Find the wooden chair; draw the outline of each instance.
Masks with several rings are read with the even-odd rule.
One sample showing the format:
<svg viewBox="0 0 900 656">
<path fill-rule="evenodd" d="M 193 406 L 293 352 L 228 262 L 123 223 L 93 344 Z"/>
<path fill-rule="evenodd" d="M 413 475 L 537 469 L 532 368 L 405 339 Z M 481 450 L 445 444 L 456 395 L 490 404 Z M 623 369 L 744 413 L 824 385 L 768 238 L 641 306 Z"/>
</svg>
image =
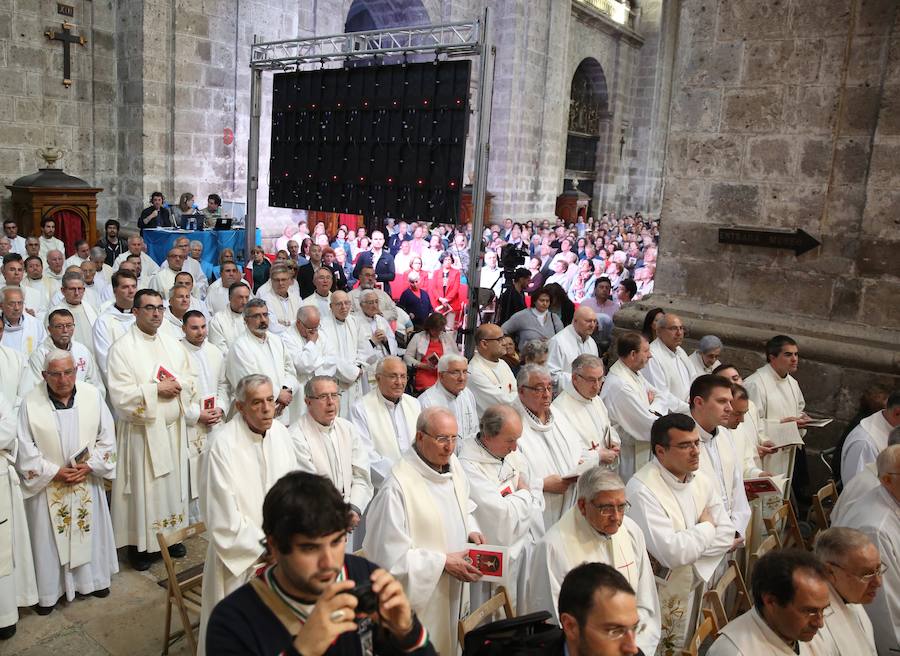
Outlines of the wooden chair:
<svg viewBox="0 0 900 656">
<path fill-rule="evenodd" d="M 681 652 L 681 656 L 699 656 L 701 647 L 709 638 L 718 634 L 718 628 L 715 618 L 708 608 L 702 609 L 703 619 Z"/>
<path fill-rule="evenodd" d="M 465 635 L 480 625 L 485 619 L 489 618 L 502 607 L 505 611 L 506 619 L 510 619 L 515 617 L 506 588 L 502 585 L 497 587 L 497 593 L 479 607 L 458 622 L 458 638 L 461 645 L 465 643 Z"/>
<path fill-rule="evenodd" d="M 167 590 L 167 601 L 163 655 L 167 655 L 171 645 L 183 635 L 187 640 L 191 654 L 197 654 L 197 642 L 193 631 L 199 624 L 199 620 L 192 624 L 187 611 L 195 612 L 199 617 L 201 605 L 202 578 L 203 564 L 196 565 L 177 573 L 173 561 L 168 552 L 168 547 L 181 543 L 190 538 L 206 532 L 205 524 L 200 522 L 179 530 L 167 533 L 157 532 L 157 538 L 168 578 L 160 582 L 160 586 L 164 584 Z M 177 607 L 183 629 L 173 634 L 171 630 L 172 605 Z"/>
<path fill-rule="evenodd" d="M 831 514 L 838 497 L 837 487 L 834 481 L 830 480 L 827 484 L 818 490 L 812 498 L 812 518 L 816 526 L 817 532 L 828 528 L 831 524 Z"/>
<path fill-rule="evenodd" d="M 786 501 L 771 517 L 762 519 L 769 534 L 775 536 L 778 548 L 792 548 L 807 549 L 806 544 L 802 535 L 796 515 L 790 502 Z"/>
<path fill-rule="evenodd" d="M 707 591 L 704 596 L 704 603 L 712 612 L 718 629 L 723 628 L 728 622 L 751 608 L 751 600 L 741 572 L 735 560 L 728 562 L 727 568 L 714 587 Z"/>
<path fill-rule="evenodd" d="M 777 540 L 774 535 L 769 535 L 762 541 L 756 551 L 749 557 L 746 581 L 751 581 L 753 570 L 757 561 L 768 552 L 773 551 L 779 548 Z"/>
</svg>

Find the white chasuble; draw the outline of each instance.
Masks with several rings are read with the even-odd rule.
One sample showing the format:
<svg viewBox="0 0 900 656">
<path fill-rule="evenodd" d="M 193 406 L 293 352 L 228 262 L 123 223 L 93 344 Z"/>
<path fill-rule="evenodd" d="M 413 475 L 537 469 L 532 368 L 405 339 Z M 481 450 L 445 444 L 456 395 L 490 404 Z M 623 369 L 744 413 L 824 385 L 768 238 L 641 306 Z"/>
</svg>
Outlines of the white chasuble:
<svg viewBox="0 0 900 656">
<path fill-rule="evenodd" d="M 649 461 L 650 451 L 650 429 L 659 415 L 654 412 L 651 404 L 650 395 L 655 392 L 649 383 L 640 375 L 634 372 L 618 360 L 610 368 L 600 396 L 608 411 L 612 425 L 621 439 L 621 446 L 619 471 L 622 478 L 627 482 L 634 472 Z"/>
<path fill-rule="evenodd" d="M 469 379 L 467 385 L 474 395 L 479 418 L 489 406 L 501 403 L 513 403 L 517 397 L 517 385 L 516 380 L 508 364 L 501 359 L 494 363 L 475 352 L 469 363 Z"/>
<path fill-rule="evenodd" d="M 694 368 L 685 352 L 680 346 L 674 351 L 670 350 L 658 337 L 649 344 L 652 356 L 642 374 L 656 390 L 665 397 L 667 409 L 671 412 L 689 413 L 688 398 L 691 383 L 694 377 Z"/>
<path fill-rule="evenodd" d="M 448 473 L 438 473 L 422 460 L 415 449 L 409 449 L 395 466 L 383 488 L 371 503 L 367 517 L 368 529 L 362 546 L 369 559 L 380 564 L 399 580 L 406 592 L 412 607 L 428 631 L 436 650 L 443 656 L 456 656 L 459 652 L 457 633 L 458 619 L 468 613 L 468 587 L 444 571 L 447 554 L 468 549 L 468 533 L 478 529 L 472 515 L 475 508 L 469 497 L 469 486 L 458 459 L 452 455 Z"/>
<path fill-rule="evenodd" d="M 246 325 L 244 321 L 242 313 L 237 313 L 232 311 L 229 306 L 224 310 L 215 314 L 209 323 L 208 341 L 219 348 L 226 354 L 237 338 L 246 333 Z"/>
<path fill-rule="evenodd" d="M 359 431 L 369 456 L 373 482 L 377 490 L 388 476 L 393 466 L 414 442 L 417 422 L 421 407 L 413 397 L 403 394 L 398 402 L 394 403 L 384 398 L 377 387 L 362 398 L 361 402 L 354 406 L 351 412 L 351 421 Z"/>
<path fill-rule="evenodd" d="M 439 379 L 435 384 L 420 395 L 417 400 L 422 409 L 429 407 L 444 407 L 451 411 L 457 420 L 458 430 L 461 439 L 457 446 L 457 454 L 465 440 L 475 437 L 479 430 L 479 417 L 474 396 L 469 388 L 463 388 L 456 397 L 444 387 Z"/>
<path fill-rule="evenodd" d="M 17 326 L 13 326 L 8 323 L 4 323 L 4 330 L 0 342 L 4 346 L 22 354 L 26 360 L 38 345 L 48 337 L 43 322 L 24 312 Z"/>
<path fill-rule="evenodd" d="M 136 545 L 139 551 L 155 552 L 159 550 L 155 533 L 187 526 L 189 500 L 187 434 L 186 416 L 200 406 L 193 364 L 182 344 L 163 334 L 147 335 L 135 324 L 114 343 L 110 351 L 108 369 L 108 390 L 117 425 L 118 465 L 112 492 L 112 514 L 117 546 Z M 180 383 L 182 390 L 178 396 L 168 399 L 158 396 L 157 379 L 171 375 Z"/>
<path fill-rule="evenodd" d="M 615 446 L 621 446 L 621 441 L 616 430 L 612 426 L 606 406 L 599 396 L 589 399 L 583 397 L 569 382 L 558 397 L 553 401 L 552 408 L 555 414 L 565 416 L 582 441 L 583 448 L 591 450 L 598 448 L 610 449 Z M 612 469 L 618 469 L 618 458 L 614 462 L 602 466 Z"/>
<path fill-rule="evenodd" d="M 751 399 L 756 404 L 762 423 L 781 423 L 781 419 L 803 415 L 805 406 L 805 400 L 797 382 L 791 375 L 781 378 L 770 365 L 766 364 L 745 379 L 745 386 Z M 763 468 L 772 473 L 792 477 L 793 472 L 789 471 L 791 460 L 791 452 L 798 447 L 790 447 L 779 450 L 763 459 Z M 801 437 L 805 434 L 805 430 L 800 430 Z"/>
<path fill-rule="evenodd" d="M 654 459 L 635 474 L 626 486 L 626 494 L 631 505 L 628 514 L 643 531 L 649 554 L 661 566 L 671 571 L 665 581 L 657 580 L 661 612 L 661 649 L 681 649 L 693 631 L 699 608 L 698 603 L 703 584 L 710 579 L 727 551 L 731 548 L 735 529 L 712 482 L 699 470 L 685 482 L 678 480 Z M 714 523 L 697 522 L 706 507 L 711 511 Z"/>
<path fill-rule="evenodd" d="M 297 469 L 291 438 L 286 428 L 275 421 L 263 437 L 251 430 L 239 413 L 218 431 L 208 450 L 202 483 L 208 542 L 207 556 L 204 564 L 199 653 L 205 653 L 203 646 L 207 621 L 216 603 L 248 581 L 254 570 L 254 565 L 263 554 L 262 507 L 266 493 L 282 476 Z"/>
<path fill-rule="evenodd" d="M 611 535 L 601 534 L 590 525 L 576 506 L 567 511 L 560 520 L 538 543 L 528 577 L 528 612 L 549 611 L 558 622 L 558 598 L 562 582 L 568 572 L 584 562 L 601 562 L 615 567 L 628 581 L 636 593 L 639 617 L 648 626 L 637 638 L 638 645 L 646 655 L 654 655 L 660 636 L 660 608 L 655 579 L 642 531 L 634 521 L 625 516 L 617 532 Z"/>
<path fill-rule="evenodd" d="M 86 383 L 77 383 L 72 407 L 58 410 L 48 397 L 46 384 L 35 387 L 23 401 L 19 416 L 19 451 L 17 462 L 26 499 L 25 503 L 30 529 L 40 605 L 51 606 L 64 594 L 69 602 L 78 594 L 86 594 L 109 587 L 111 576 L 119 570 L 115 542 L 103 481 L 114 478 L 116 465 L 115 430 L 110 412 L 96 388 Z M 75 486 L 52 480 L 61 466 L 70 466 L 70 460 L 83 451 L 82 461 L 91 467 L 91 473 L 85 481 Z"/>
<path fill-rule="evenodd" d="M 463 440 L 458 456 L 469 482 L 471 499 L 476 503 L 475 517 L 488 544 L 508 546 L 509 574 L 504 583 L 510 595 L 511 603 L 519 615 L 526 612 L 526 579 L 534 546 L 544 532 L 543 510 L 544 506 L 541 479 L 531 474 L 528 462 L 520 453 L 513 451 L 501 460 L 487 451 L 477 438 Z"/>
<path fill-rule="evenodd" d="M 828 648 L 820 638 L 821 630 L 811 642 L 797 641 L 797 651 L 775 632 L 765 621 L 755 608 L 748 611 L 728 623 L 720 632 L 719 638 L 713 643 L 707 652 L 707 656 L 839 656 Z M 846 656 L 860 654 L 865 652 L 853 650 L 842 655 Z"/>
<path fill-rule="evenodd" d="M 555 475 L 562 476 L 573 471 L 583 461 L 593 460 L 593 465 L 598 464 L 598 452 L 586 450 L 568 420 L 561 415 L 551 413 L 549 423 L 542 423 L 517 401 L 514 405 L 519 412 L 523 425 L 523 431 L 518 443 L 518 448 L 526 460 L 533 475 L 543 480 L 549 476 Z M 574 503 L 576 485 L 572 484 L 564 494 L 545 492 L 544 526 L 548 531 Z"/>
<path fill-rule="evenodd" d="M 95 359 L 104 381 L 107 380 L 107 371 L 109 351 L 113 343 L 126 332 L 134 323 L 135 317 L 130 311 L 122 312 L 114 305 L 110 305 L 107 309 L 100 313 L 93 327 L 92 336 Z"/>
<path fill-rule="evenodd" d="M 228 417 L 234 416 L 236 410 L 233 404 L 235 392 L 239 381 L 246 376 L 252 374 L 262 374 L 268 376 L 272 382 L 274 395 L 277 397 L 283 388 L 287 388 L 296 396 L 300 393 L 292 364 L 283 342 L 277 335 L 266 333 L 265 339 L 260 339 L 248 331 L 234 342 L 225 358 L 224 370 L 220 378 L 220 387 L 219 398 L 228 399 L 232 402 L 230 412 L 226 412 Z M 287 427 L 298 418 L 293 415 L 292 404 L 283 410 L 277 420 Z"/>
<path fill-rule="evenodd" d="M 878 454 L 888 446 L 889 434 L 893 428 L 885 417 L 885 411 L 878 411 L 861 420 L 859 424 L 852 430 L 845 441 L 841 454 L 841 479 L 846 484 L 868 464 L 875 462 Z"/>
<path fill-rule="evenodd" d="M 9 376 L 2 376 L 0 380 L 0 627 L 14 625 L 18 619 L 18 607 L 26 607 L 38 603 L 38 596 L 28 523 L 19 478 L 14 467 L 18 447 L 16 435 L 15 394 L 15 377 L 11 382 L 12 396 L 3 389 Z M 2 359 L 4 348 L 0 347 L 0 364 Z M 22 354 L 14 353 L 18 357 Z"/>
<path fill-rule="evenodd" d="M 94 355 L 93 336 L 93 327 L 99 317 L 96 309 L 90 305 L 83 302 L 77 305 L 73 305 L 66 302 L 62 302 L 50 312 L 57 309 L 65 309 L 71 312 L 74 318 L 75 330 L 72 339 L 77 341 L 84 345 L 90 350 L 92 355 Z"/>
<path fill-rule="evenodd" d="M 742 537 L 746 536 L 751 514 L 749 503 L 744 489 L 740 458 L 730 431 L 722 426 L 717 427 L 716 434 L 712 435 L 704 430 L 698 422 L 697 426 L 701 438 L 700 461 L 700 469 L 714 485 L 721 497 L 724 506 L 737 530 Z"/>
<path fill-rule="evenodd" d="M 361 353 L 367 338 L 360 322 L 355 316 L 348 315 L 345 321 L 336 321 L 330 313 L 323 315 L 320 327 L 320 335 L 326 335 L 326 359 L 335 366 L 334 376 L 342 393 L 339 416 L 350 420 L 351 410 L 364 393 L 362 385 L 365 378 L 360 367 L 365 363 Z"/>
</svg>

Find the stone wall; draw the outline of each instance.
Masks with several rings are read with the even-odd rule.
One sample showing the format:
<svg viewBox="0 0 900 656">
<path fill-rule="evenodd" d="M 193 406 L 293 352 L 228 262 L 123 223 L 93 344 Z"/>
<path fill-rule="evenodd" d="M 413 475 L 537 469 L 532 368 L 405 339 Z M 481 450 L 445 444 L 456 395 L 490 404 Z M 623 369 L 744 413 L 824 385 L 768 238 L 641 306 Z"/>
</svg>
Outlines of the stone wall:
<svg viewBox="0 0 900 656">
<path fill-rule="evenodd" d="M 98 215 L 108 217 L 114 213 L 117 190 L 118 116 L 116 109 L 116 7 L 112 0 L 73 3 L 76 15 L 68 19 L 56 13 L 56 2 L 43 1 L 19 2 L 0 0 L 0 184 L 7 184 L 46 165 L 36 152 L 45 146 L 56 146 L 67 153 L 61 163 L 69 173 L 106 190 L 100 196 Z M 71 88 L 63 85 L 63 45 L 58 41 L 48 41 L 44 34 L 48 29 L 60 30 L 65 19 L 78 25 L 72 32 L 87 38 L 86 46 L 71 45 Z M 0 203 L 0 212 L 5 216 L 11 211 L 8 193 L 4 188 Z"/>
<path fill-rule="evenodd" d="M 900 247 L 900 169 L 896 164 L 900 149 L 900 5 L 891 0 L 785 1 L 765 4 L 750 0 L 683 0 L 681 8 L 662 207 L 661 245 L 655 295 L 616 317 L 622 326 L 635 327 L 647 309 L 657 305 L 682 314 L 692 340 L 708 333 L 719 334 L 727 344 L 726 355 L 748 372 L 762 364 L 765 339 L 782 332 L 797 338 L 803 359 L 798 376 L 811 409 L 838 418 L 830 428 L 810 433 L 812 444 L 831 445 L 855 410 L 860 393 L 872 382 L 900 383 L 900 304 L 900 275 L 896 255 Z M 718 228 L 725 226 L 794 230 L 801 227 L 823 243 L 819 248 L 798 257 L 792 251 L 717 244 Z"/>
</svg>

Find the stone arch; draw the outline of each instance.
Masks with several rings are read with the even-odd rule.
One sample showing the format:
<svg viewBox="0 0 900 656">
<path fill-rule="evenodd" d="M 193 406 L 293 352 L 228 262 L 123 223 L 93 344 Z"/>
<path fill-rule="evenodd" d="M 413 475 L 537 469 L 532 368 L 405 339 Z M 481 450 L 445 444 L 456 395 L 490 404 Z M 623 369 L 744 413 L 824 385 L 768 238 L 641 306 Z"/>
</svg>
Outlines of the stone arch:
<svg viewBox="0 0 900 656">
<path fill-rule="evenodd" d="M 424 25 L 431 23 L 428 12 L 421 0 L 353 0 L 347 14 L 345 25 L 345 32 L 354 32 L 385 28 Z"/>
<path fill-rule="evenodd" d="M 603 155 L 610 117 L 609 92 L 606 75 L 600 63 L 594 57 L 586 57 L 578 65 L 572 77 L 569 94 L 569 112 L 567 122 L 567 134 L 564 185 L 565 189 L 576 188 L 590 196 L 594 195 L 595 180 L 600 178 L 604 169 Z"/>
</svg>

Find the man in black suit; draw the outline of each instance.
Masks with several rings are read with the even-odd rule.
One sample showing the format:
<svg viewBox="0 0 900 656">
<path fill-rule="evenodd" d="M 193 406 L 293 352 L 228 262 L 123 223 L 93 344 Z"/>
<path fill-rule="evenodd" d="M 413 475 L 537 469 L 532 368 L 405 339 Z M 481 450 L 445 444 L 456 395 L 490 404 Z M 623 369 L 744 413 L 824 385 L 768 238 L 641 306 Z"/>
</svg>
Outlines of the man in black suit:
<svg viewBox="0 0 900 656">
<path fill-rule="evenodd" d="M 311 244 L 309 252 L 309 262 L 298 267 L 297 272 L 297 279 L 301 298 L 306 298 L 316 290 L 313 281 L 315 273 L 322 265 L 322 247 L 316 244 Z"/>
<path fill-rule="evenodd" d="M 163 206 L 164 202 L 164 197 L 161 192 L 155 191 L 150 195 L 150 206 L 144 209 L 141 213 L 137 223 L 138 228 L 141 234 L 143 234 L 144 229 L 162 227 L 174 227 L 170 214 L 169 209 Z"/>
<path fill-rule="evenodd" d="M 558 609 L 564 637 L 551 652 L 555 655 L 582 656 L 631 656 L 644 654 L 636 645 L 636 637 L 644 628 L 639 619 L 635 592 L 623 575 L 610 565 L 595 562 L 582 564 L 569 572 L 564 579 L 560 589 Z"/>
<path fill-rule="evenodd" d="M 395 277 L 395 270 L 394 259 L 390 252 L 384 249 L 385 243 L 384 234 L 380 231 L 374 230 L 371 237 L 371 250 L 359 254 L 353 273 L 354 277 L 359 280 L 361 269 L 367 266 L 374 268 L 377 282 L 382 283 L 384 292 L 390 295 L 390 283 Z"/>
</svg>

